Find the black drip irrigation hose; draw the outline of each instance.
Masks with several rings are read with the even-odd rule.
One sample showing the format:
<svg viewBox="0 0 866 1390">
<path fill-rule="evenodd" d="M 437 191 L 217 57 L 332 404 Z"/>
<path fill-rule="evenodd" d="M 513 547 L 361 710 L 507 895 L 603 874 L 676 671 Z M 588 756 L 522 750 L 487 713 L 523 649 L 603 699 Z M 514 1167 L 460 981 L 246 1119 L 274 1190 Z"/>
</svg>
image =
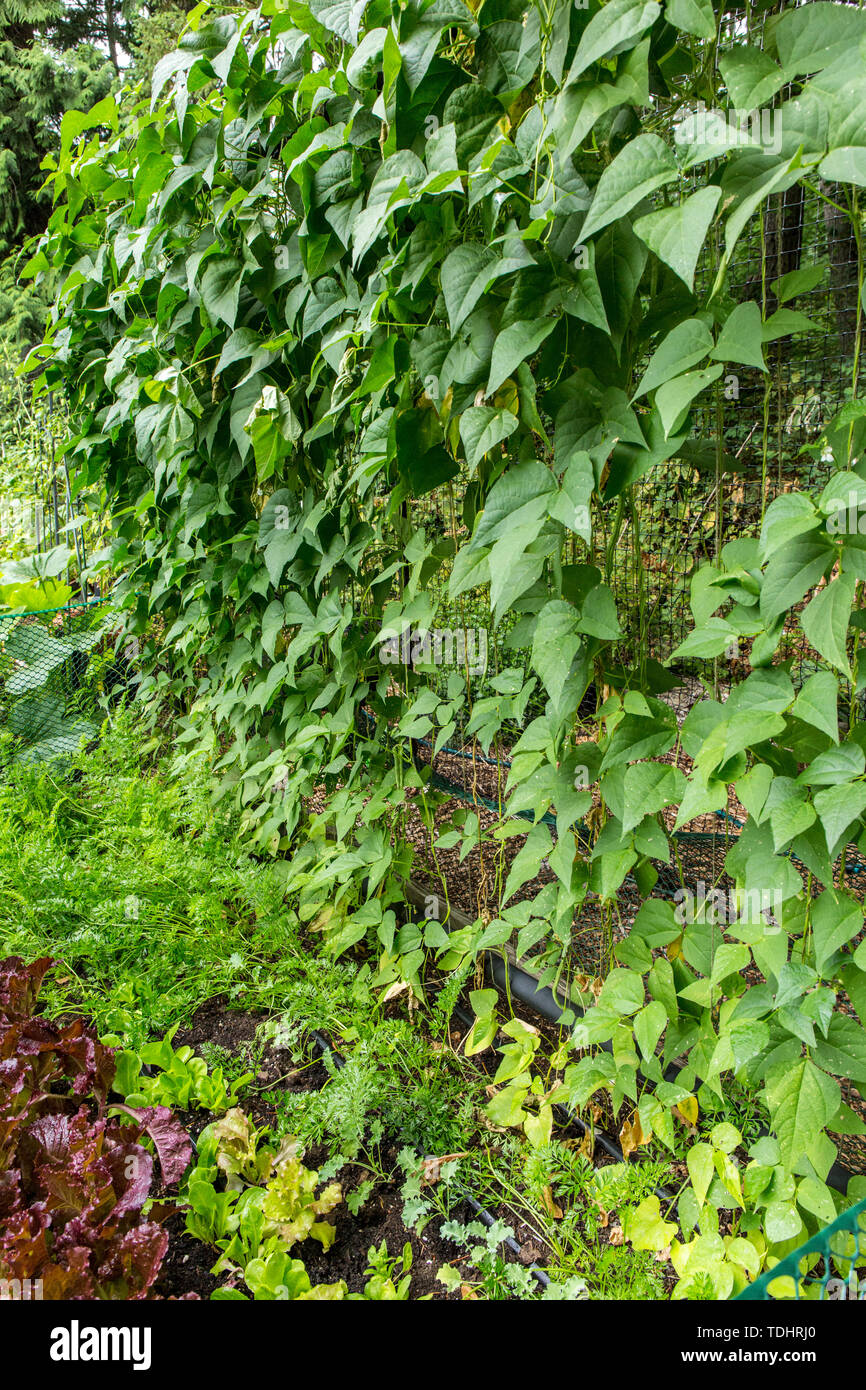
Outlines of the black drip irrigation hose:
<svg viewBox="0 0 866 1390">
<path fill-rule="evenodd" d="M 527 1008 L 552 1023 L 559 1024 L 565 1011 L 572 1008 L 579 1017 L 584 1011 L 580 1005 L 557 997 L 549 986 L 541 986 L 536 978 L 513 961 L 507 960 L 491 951 L 484 951 L 485 973 L 490 982 L 503 993 L 518 999 Z M 575 1124 L 582 1134 L 592 1133 L 594 1139 L 608 1156 L 618 1162 L 627 1162 L 621 1147 L 606 1131 L 591 1128 L 572 1108 L 561 1102 L 554 1102 L 554 1108 L 565 1122 Z M 670 1204 L 675 1200 L 675 1194 L 660 1185 L 653 1189 L 660 1200 Z M 409 891 L 409 896 L 424 899 L 423 891 L 410 880 L 405 885 Z M 452 907 L 448 915 L 461 925 L 469 925 L 469 919 Z M 453 1012 L 463 1015 L 464 1026 L 470 1026 L 473 1018 L 457 1004 Z M 611 1043 L 601 1044 L 605 1050 L 611 1051 Z M 631 1155 L 631 1162 L 639 1162 L 638 1155 Z"/>
<path fill-rule="evenodd" d="M 519 967 L 488 952 L 486 966 L 489 978 L 500 990 L 515 997 L 528 1008 L 551 1022 L 559 1022 L 565 1009 L 559 1006 L 550 988 L 546 986 L 539 988 L 534 978 Z M 575 1124 L 582 1134 L 592 1133 L 592 1137 L 609 1157 L 620 1162 L 626 1161 L 622 1148 L 606 1131 L 592 1128 L 578 1115 L 576 1110 L 561 1102 L 555 1102 L 554 1107 L 564 1121 Z M 653 1188 L 660 1200 L 669 1204 L 675 1200 L 675 1194 L 661 1185 Z M 584 1012 L 580 1006 L 571 1003 L 565 1006 L 580 1014 Z M 630 1155 L 630 1162 L 639 1162 L 638 1155 Z M 605 1050 L 611 1050 L 608 1042 Z"/>
<path fill-rule="evenodd" d="M 551 1022 L 559 1022 L 566 1007 L 572 1009 L 579 1016 L 585 1012 L 581 1006 L 573 1002 L 560 1006 L 549 987 L 544 986 L 539 989 L 533 977 L 516 965 L 488 953 L 488 973 L 493 982 L 502 990 L 508 990 L 526 1006 Z M 828 1184 L 845 1195 L 852 1173 L 837 1161 L 831 1167 L 826 1180 Z M 597 1131 L 596 1136 L 601 1147 L 611 1156 L 623 1161 L 624 1156 L 620 1147 L 602 1131 Z M 681 1070 L 673 1061 L 664 1072 L 664 1081 L 675 1083 Z M 563 1105 L 558 1107 L 584 1131 L 588 1128 L 582 1120 Z M 663 1201 L 673 1201 L 673 1195 L 664 1187 L 656 1187 L 655 1192 Z M 613 1050 L 610 1041 L 598 1045 L 605 1051 Z M 702 1084 L 702 1078 L 695 1076 L 695 1086 Z M 762 1137 L 770 1132 L 765 1126 L 761 1130 Z M 637 1155 L 631 1155 L 632 1161 L 637 1161 Z"/>
<path fill-rule="evenodd" d="M 550 987 L 539 987 L 533 976 L 513 962 L 508 965 L 499 957 L 494 957 L 495 963 L 491 968 L 500 988 L 504 987 L 501 982 L 506 973 L 512 992 L 524 1004 L 552 1022 L 559 1022 L 564 1008 L 574 1008 L 579 1015 L 585 1011 L 571 1001 L 560 1009 Z M 461 786 L 432 769 L 432 742 L 417 738 L 417 743 L 431 749 L 431 785 L 468 804 L 480 804 L 499 815 L 502 809 L 496 801 L 474 790 L 471 795 Z M 852 1172 L 836 1160 L 831 1167 L 826 1180 L 829 1185 L 845 1195 Z M 715 832 L 690 832 L 681 830 L 672 832 L 675 840 L 689 844 L 716 840 Z M 599 1142 L 611 1156 L 623 1158 L 621 1149 L 607 1136 L 599 1135 Z M 715 816 L 742 831 L 743 823 L 725 810 L 717 810 Z M 584 822 L 576 822 L 571 827 L 583 844 L 588 844 L 588 834 Z M 463 750 L 446 747 L 439 751 L 471 761 L 473 755 Z M 846 871 L 855 874 L 866 873 L 866 865 L 845 860 Z M 486 763 L 510 767 L 509 759 L 492 759 L 483 755 L 475 755 Z M 676 1078 L 680 1069 L 673 1062 L 663 1076 L 669 1082 Z M 673 897 L 677 891 L 657 882 L 656 887 L 664 896 Z M 541 817 L 541 822 L 556 827 L 556 818 L 549 811 Z M 536 822 L 533 813 L 527 810 L 515 813 L 518 817 Z M 799 863 L 799 858 L 790 851 L 788 857 Z M 374 722 L 366 710 L 362 712 L 369 722 Z M 633 875 L 627 875 L 625 881 L 634 883 Z M 600 1045 L 606 1050 L 611 1050 L 610 1043 Z M 466 918 L 462 925 L 470 925 L 470 919 Z M 696 1077 L 697 1084 L 701 1084 L 701 1078 Z M 450 908 L 452 916 L 457 911 Z M 762 1135 L 768 1132 L 764 1127 Z"/>
<path fill-rule="evenodd" d="M 590 1135 L 593 1140 L 609 1157 L 618 1162 L 639 1162 L 638 1155 L 631 1155 L 627 1161 L 620 1146 L 603 1130 L 590 1126 L 578 1113 L 563 1102 L 553 1102 L 553 1108 L 564 1124 L 574 1125 L 582 1135 Z M 459 1004 L 454 1007 L 454 1014 L 464 1028 L 468 1029 L 474 1021 L 470 1013 Z M 658 1186 L 653 1189 L 659 1200 L 669 1205 L 673 1203 L 676 1195 L 663 1186 Z M 493 978 L 492 971 L 489 978 Z"/>
<path fill-rule="evenodd" d="M 469 795 L 465 788 L 433 769 L 434 745 L 429 739 L 417 738 L 412 742 L 431 750 L 431 785 L 469 804 L 481 805 L 496 814 L 501 814 L 503 807 L 496 801 L 475 790 Z M 445 746 L 439 752 L 468 761 L 479 761 L 488 765 L 509 768 L 513 765 L 508 758 L 492 758 L 483 754 Z M 714 831 L 697 831 L 673 830 L 670 836 L 679 843 L 689 845 L 716 841 L 718 837 Z M 519 818 L 556 827 L 556 817 L 547 811 L 537 821 L 532 811 L 524 810 L 513 813 Z M 740 832 L 744 827 L 744 823 L 725 809 L 719 809 L 714 812 L 717 819 L 733 826 Z M 582 845 L 587 846 L 591 843 L 585 823 L 577 820 L 570 828 L 577 836 Z M 845 871 L 852 874 L 866 873 L 866 864 L 846 859 Z M 672 897 L 675 891 L 662 884 L 655 884 L 656 888 L 664 894 Z M 804 862 L 790 850 L 787 856 L 798 864 Z M 366 710 L 361 710 L 370 724 L 376 722 Z M 629 874 L 624 881 L 634 884 L 633 876 Z"/>
<path fill-rule="evenodd" d="M 486 1228 L 490 1229 L 496 1224 L 496 1220 L 462 1185 L 457 1188 L 461 1200 L 465 1201 Z M 311 1035 L 322 1055 L 329 1055 L 338 1070 L 345 1066 L 345 1058 L 335 1050 L 329 1040 L 319 1030 L 312 1030 Z M 529 1267 L 529 1271 L 542 1288 L 547 1288 L 551 1282 L 546 1272 L 538 1266 L 534 1264 Z M 523 1264 L 520 1248 L 513 1236 L 506 1236 L 502 1242 L 519 1263 Z"/>
<path fill-rule="evenodd" d="M 556 995 L 549 986 L 541 986 L 536 977 L 511 959 L 489 950 L 484 952 L 486 974 L 493 984 L 502 991 L 513 996 L 548 1022 L 559 1024 L 565 1011 L 572 1010 L 579 1017 L 585 1013 L 584 1008 L 572 1000 Z M 845 1195 L 852 1172 L 836 1160 L 831 1167 L 826 1179 L 827 1184 Z M 613 1138 L 602 1131 L 595 1131 L 597 1141 L 607 1154 L 619 1161 L 626 1161 L 622 1149 Z M 413 880 L 404 881 L 407 897 L 419 906 L 428 896 Z M 448 917 L 443 924 L 447 926 L 449 919 L 456 925 L 462 927 L 471 925 L 471 920 L 457 909 L 449 906 Z M 565 1105 L 557 1105 L 560 1112 L 587 1132 L 587 1125 Z M 664 1080 L 673 1083 L 679 1077 L 680 1069 L 673 1061 L 664 1072 Z M 663 1187 L 654 1188 L 661 1201 L 672 1202 L 675 1195 Z M 611 1042 L 598 1044 L 605 1051 L 612 1051 Z M 695 1076 L 695 1086 L 702 1084 L 702 1078 Z M 762 1127 L 761 1136 L 768 1134 L 768 1128 Z M 630 1155 L 631 1161 L 639 1161 L 636 1155 Z"/>
</svg>

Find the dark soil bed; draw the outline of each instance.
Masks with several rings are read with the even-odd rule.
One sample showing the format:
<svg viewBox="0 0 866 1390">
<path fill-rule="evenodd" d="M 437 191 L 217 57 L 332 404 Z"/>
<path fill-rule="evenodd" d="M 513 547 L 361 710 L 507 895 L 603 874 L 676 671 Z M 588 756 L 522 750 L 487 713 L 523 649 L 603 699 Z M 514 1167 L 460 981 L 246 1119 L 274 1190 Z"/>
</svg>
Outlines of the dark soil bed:
<svg viewBox="0 0 866 1390">
<path fill-rule="evenodd" d="M 448 1294 L 435 1275 L 445 1263 L 460 1268 L 463 1257 L 452 1243 L 440 1237 L 436 1221 L 427 1226 L 420 1237 L 406 1229 L 401 1216 L 402 1198 L 396 1186 L 378 1184 L 358 1214 L 353 1217 L 344 1203 L 337 1207 L 333 1217 L 337 1232 L 333 1246 L 326 1253 L 316 1241 L 306 1241 L 292 1249 L 292 1257 L 302 1260 L 313 1284 L 345 1281 L 350 1292 L 362 1292 L 367 1281 L 368 1251 L 385 1240 L 390 1256 L 399 1256 L 407 1240 L 412 1246 L 411 1298 L 415 1300 L 431 1294 L 434 1300 L 460 1300 L 460 1293 Z M 207 1300 L 216 1289 L 236 1282 L 241 1291 L 247 1292 L 242 1282 L 210 1273 L 219 1253 L 184 1232 L 184 1217 L 178 1213 L 165 1224 L 169 1234 L 169 1246 L 155 1290 L 157 1296 L 178 1298 L 192 1293 Z M 359 1170 L 350 1176 L 345 1171 L 338 1177 L 345 1195 L 362 1182 L 366 1174 Z M 469 1218 L 468 1209 L 459 1215 Z"/>
<path fill-rule="evenodd" d="M 390 1257 L 399 1257 L 407 1241 L 412 1247 L 411 1298 L 460 1301 L 460 1292 L 449 1294 L 435 1276 L 445 1263 L 463 1270 L 466 1258 L 455 1245 L 439 1236 L 439 1221 L 431 1221 L 420 1236 L 407 1229 L 402 1218 L 403 1200 L 398 1185 L 379 1181 L 356 1215 L 352 1216 L 344 1199 L 331 1216 L 338 1234 L 327 1253 L 312 1239 L 293 1248 L 292 1257 L 302 1260 L 313 1284 L 345 1281 L 351 1293 L 362 1292 L 366 1281 L 370 1250 L 385 1241 Z M 199 1053 L 211 1043 L 245 1059 L 254 1055 L 257 1065 L 255 1085 L 265 1092 L 285 1091 L 304 1092 L 320 1090 L 329 1077 L 322 1061 L 293 1069 L 289 1054 L 280 1049 L 256 1044 L 256 1033 L 267 1015 L 230 1009 L 224 996 L 206 1002 L 174 1037 L 174 1046 L 190 1045 Z M 166 1219 L 169 1247 L 153 1294 L 161 1298 L 199 1297 L 207 1300 L 217 1288 L 236 1282 L 243 1292 L 246 1286 L 224 1274 L 216 1277 L 210 1272 L 219 1252 L 185 1233 L 183 1214 L 177 1213 Z M 277 1114 L 273 1102 L 263 1095 L 243 1097 L 242 1106 L 258 1126 L 271 1122 Z M 372 1175 L 359 1165 L 351 1165 L 337 1175 L 345 1197 Z M 198 1110 L 178 1116 L 193 1139 L 213 1117 Z M 310 1150 L 305 1159 L 310 1167 L 321 1167 L 329 1155 L 323 1150 Z M 397 1149 L 383 1152 L 384 1164 L 396 1167 Z M 538 1258 L 542 1251 L 526 1243 L 526 1263 Z M 468 1206 L 454 1213 L 460 1220 L 473 1218 Z M 466 1267 L 467 1280 L 473 1280 L 472 1271 Z"/>
<path fill-rule="evenodd" d="M 361 1292 L 367 1280 L 368 1251 L 386 1241 L 390 1257 L 399 1256 L 408 1241 L 412 1247 L 411 1298 L 415 1300 L 430 1294 L 434 1300 L 461 1299 L 459 1294 L 448 1294 L 435 1275 L 445 1263 L 460 1267 L 461 1256 L 454 1244 L 439 1236 L 437 1220 L 426 1226 L 420 1237 L 407 1229 L 402 1219 L 403 1200 L 397 1185 L 379 1183 L 354 1217 L 344 1202 L 336 1208 L 333 1217 L 337 1233 L 333 1246 L 327 1253 L 315 1242 L 309 1242 L 295 1253 L 303 1259 L 312 1283 L 327 1283 L 344 1278 L 350 1292 Z M 361 1167 L 343 1170 L 338 1176 L 345 1197 L 372 1175 Z M 324 1161 L 325 1155 L 313 1151 L 308 1159 L 311 1164 Z M 383 1154 L 387 1162 L 397 1163 L 395 1151 Z M 470 1215 L 468 1208 L 454 1215 L 467 1220 Z"/>
</svg>

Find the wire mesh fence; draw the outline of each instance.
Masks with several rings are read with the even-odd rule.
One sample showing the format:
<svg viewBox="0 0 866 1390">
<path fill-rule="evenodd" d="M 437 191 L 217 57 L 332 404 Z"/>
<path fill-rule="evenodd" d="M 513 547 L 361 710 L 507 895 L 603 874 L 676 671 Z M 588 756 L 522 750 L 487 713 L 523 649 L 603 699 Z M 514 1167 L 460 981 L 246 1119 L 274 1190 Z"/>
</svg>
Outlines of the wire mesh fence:
<svg viewBox="0 0 866 1390">
<path fill-rule="evenodd" d="M 806 180 L 769 198 L 744 231 L 728 273 L 725 293 L 737 304 L 754 303 L 775 329 L 765 337 L 761 365 L 729 367 L 693 411 L 693 432 L 678 454 L 631 485 L 621 505 L 593 500 L 592 543 L 577 542 L 563 560 L 597 566 L 613 592 L 623 633 L 609 670 L 596 670 L 579 712 L 592 740 L 596 713 L 609 689 L 649 685 L 681 726 L 690 709 L 709 694 L 723 702 L 734 683 L 749 673 L 750 638 L 740 639 L 711 664 L 687 659 L 661 670 L 692 627 L 691 578 L 704 562 L 716 562 L 727 542 L 758 534 L 767 503 L 782 492 L 824 483 L 838 467 L 820 442 L 826 425 L 859 386 L 863 316 L 862 213 L 837 184 Z M 513 750 L 530 721 L 544 712 L 545 693 L 537 687 L 522 704 L 513 694 L 531 678 L 531 609 L 494 621 L 486 591 L 467 590 L 454 602 L 447 598 L 447 564 L 436 581 L 437 621 L 454 641 L 407 662 L 445 702 L 450 682 L 463 681 L 471 694 L 472 714 L 461 726 L 437 728 L 412 743 L 415 758 L 432 766 L 432 785 L 465 806 L 487 828 L 505 815 Z M 739 832 L 744 811 L 732 798 L 720 811 L 703 816 L 675 836 L 676 853 L 667 861 L 651 859 L 656 879 L 651 892 L 673 894 L 684 884 L 727 893 L 733 887 L 724 860 Z M 473 481 L 466 469 L 452 483 L 407 506 L 432 536 L 463 544 L 474 520 Z M 770 37 L 780 5 L 727 10 L 719 46 Z M 792 623 L 779 642 L 777 660 L 789 660 L 795 687 L 824 664 Z M 496 911 L 498 902 L 481 899 L 490 877 L 474 855 L 460 865 L 470 909 Z M 708 158 L 658 198 L 685 198 L 718 178 L 723 161 Z M 676 127 L 695 103 L 675 100 L 642 113 L 669 142 L 676 141 Z M 711 238 L 695 278 L 695 313 L 717 274 L 720 249 Z M 864 855 L 850 845 L 843 875 L 858 897 L 866 881 Z M 492 743 L 485 741 L 483 707 L 490 701 L 510 710 Z M 765 112 L 769 140 L 778 134 L 774 109 Z M 539 895 L 543 878 L 520 891 Z M 643 679 L 636 683 L 629 678 L 639 664 Z M 744 114 L 725 110 L 728 123 Z M 682 771 L 691 766 L 677 751 Z M 807 883 L 808 868 L 795 864 Z"/>
<path fill-rule="evenodd" d="M 5 555 L 17 557 L 34 552 L 39 554 L 64 544 L 73 551 L 79 571 L 88 561 L 87 531 L 93 521 L 78 513 L 70 468 L 62 447 L 69 430 L 64 403 L 56 400 L 53 391 L 42 397 L 16 376 L 16 364 L 8 359 L 0 347 L 0 360 L 6 369 L 0 387 L 0 534 Z"/>
<path fill-rule="evenodd" d="M 626 644 L 665 660 L 689 632 L 689 579 L 699 564 L 716 559 L 726 541 L 758 531 L 765 506 L 781 492 L 825 482 L 834 469 L 819 447 L 823 427 L 858 389 L 863 328 L 861 212 L 839 185 L 820 180 L 813 186 L 803 182 L 768 198 L 739 240 L 728 274 L 727 293 L 736 304 L 758 304 L 764 318 L 792 331 L 764 343 L 765 372 L 759 366 L 728 368 L 707 399 L 694 405 L 694 432 L 681 459 L 673 459 L 636 485 L 636 510 L 625 519 L 614 554 L 614 587 L 626 613 Z M 767 15 L 733 10 L 727 14 L 720 45 L 747 38 L 760 41 Z M 710 161 L 680 178 L 679 197 L 683 199 L 714 180 L 720 165 Z M 695 273 L 696 297 L 709 288 L 716 274 L 719 248 L 710 241 Z M 795 669 L 810 657 L 786 635 L 780 646 L 783 657 L 793 657 Z M 735 671 L 748 650 L 732 651 L 719 665 Z M 670 116 L 664 133 L 670 138 L 676 116 Z"/>
</svg>

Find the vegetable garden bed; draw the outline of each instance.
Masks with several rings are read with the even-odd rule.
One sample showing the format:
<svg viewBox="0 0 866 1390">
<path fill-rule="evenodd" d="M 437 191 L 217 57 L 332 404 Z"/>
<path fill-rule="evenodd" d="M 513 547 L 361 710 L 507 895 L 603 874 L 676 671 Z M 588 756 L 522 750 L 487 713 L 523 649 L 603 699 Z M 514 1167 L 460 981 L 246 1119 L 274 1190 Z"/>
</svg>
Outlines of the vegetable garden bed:
<svg viewBox="0 0 866 1390">
<path fill-rule="evenodd" d="M 196 7 L 177 48 L 157 62 L 151 87 L 113 91 L 88 113 L 67 112 L 45 169 L 55 208 L 25 270 L 54 300 L 44 338 L 24 362 L 35 398 L 63 396 L 64 443 L 51 446 L 54 544 L 0 572 L 0 671 L 5 781 L 0 787 L 0 940 L 10 958 L 6 1034 L 23 1084 L 8 1094 L 11 1245 L 0 1267 L 90 1299 L 201 1294 L 218 1301 L 640 1298 L 728 1302 L 794 1256 L 789 1293 L 799 1298 L 800 1246 L 866 1194 L 866 720 L 865 405 L 861 397 L 866 163 L 866 12 L 861 4 L 755 0 L 744 12 L 713 0 L 274 1 L 224 16 Z M 73 1133 L 96 1155 L 79 1192 L 94 1230 L 78 1228 L 58 1192 Z M 110 611 L 38 614 L 71 565 L 80 593 L 112 591 Z M 33 1083 L 26 1040 L 42 1036 L 59 1085 L 15 1108 Z M 57 962 L 36 1016 L 19 972 L 47 955 Z M 61 544 L 57 458 L 61 456 L 74 552 Z M 165 1149 L 164 1194 L 150 1188 L 153 1156 Z M 134 706 L 107 680 L 132 675 Z M 85 1188 L 99 1170 L 108 1214 Z"/>
</svg>

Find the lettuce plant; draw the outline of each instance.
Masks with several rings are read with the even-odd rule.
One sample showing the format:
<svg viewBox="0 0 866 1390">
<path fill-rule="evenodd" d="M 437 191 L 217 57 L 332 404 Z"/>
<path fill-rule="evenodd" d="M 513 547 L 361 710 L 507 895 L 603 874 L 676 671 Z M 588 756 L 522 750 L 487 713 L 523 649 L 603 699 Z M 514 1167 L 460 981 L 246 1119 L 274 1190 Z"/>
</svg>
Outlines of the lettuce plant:
<svg viewBox="0 0 866 1390">
<path fill-rule="evenodd" d="M 349 1294 L 345 1280 L 313 1286 L 302 1261 L 292 1258 L 284 1251 L 273 1251 L 265 1258 L 254 1259 L 245 1267 L 243 1277 L 255 1301 L 408 1301 L 410 1285 L 411 1246 L 407 1243 L 399 1257 L 390 1258 L 384 1240 L 379 1248 L 371 1247 L 368 1253 L 367 1281 L 363 1293 Z M 244 1292 L 235 1288 L 224 1288 L 215 1292 L 213 1298 L 220 1300 L 245 1300 Z M 396 1285 L 392 1276 L 399 1265 L 404 1273 Z"/>
<path fill-rule="evenodd" d="M 343 1301 L 347 1295 L 347 1285 L 341 1280 L 331 1284 L 312 1285 L 302 1261 L 293 1258 L 285 1251 L 273 1251 L 264 1259 L 254 1259 L 244 1269 L 244 1279 L 255 1301 Z M 236 1299 L 245 1297 L 239 1290 L 221 1290 L 214 1296 L 222 1298 L 231 1297 Z"/>
<path fill-rule="evenodd" d="M 319 1173 L 304 1166 L 302 1152 L 296 1140 L 284 1138 L 278 1149 L 258 1143 L 260 1135 L 240 1108 L 234 1108 L 221 1120 L 207 1127 L 200 1137 L 198 1163 L 190 1175 L 185 1195 L 188 1203 L 187 1230 L 221 1251 L 214 1270 L 246 1271 L 253 1262 L 265 1260 L 273 1253 L 286 1252 L 294 1245 L 309 1238 L 317 1239 L 326 1250 L 334 1243 L 335 1227 L 323 1218 L 343 1200 L 339 1184 L 329 1183 L 317 1197 Z M 225 1190 L 218 1189 L 220 1175 L 224 1175 Z"/>
<path fill-rule="evenodd" d="M 164 1107 L 150 1107 L 136 1114 L 134 1121 L 108 1112 L 115 1065 L 113 1050 L 103 1046 L 80 1020 L 61 1025 L 34 1013 L 42 980 L 52 961 L 46 957 L 27 966 L 15 956 L 0 963 L 0 1278 L 41 1280 L 46 1299 L 140 1299 L 148 1296 L 166 1251 L 168 1238 L 158 1221 L 143 1213 L 150 1194 L 153 1160 L 143 1142 L 148 1136 L 156 1146 L 165 1182 L 177 1182 L 188 1164 L 192 1145 Z"/>
<path fill-rule="evenodd" d="M 254 1077 L 252 1072 L 245 1073 L 227 1086 L 221 1068 L 216 1066 L 209 1074 L 206 1062 L 194 1055 L 192 1048 L 187 1045 L 176 1050 L 170 1045 L 177 1025 L 160 1041 L 145 1044 L 139 1052 L 124 1050 L 118 1055 L 115 1085 L 132 1106 L 142 1106 L 157 1102 L 184 1110 L 195 1106 L 217 1113 L 226 1110 L 236 1098 L 238 1091 Z M 142 1075 L 143 1066 L 155 1067 L 157 1075 Z"/>
</svg>

